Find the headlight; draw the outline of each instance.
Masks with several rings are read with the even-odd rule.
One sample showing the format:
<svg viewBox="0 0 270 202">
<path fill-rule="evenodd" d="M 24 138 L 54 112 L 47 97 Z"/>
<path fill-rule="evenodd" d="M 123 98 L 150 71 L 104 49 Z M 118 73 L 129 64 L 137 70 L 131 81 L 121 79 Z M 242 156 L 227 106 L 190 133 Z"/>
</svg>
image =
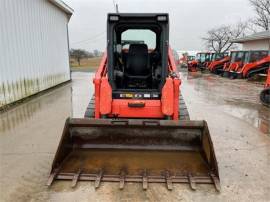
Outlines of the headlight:
<svg viewBox="0 0 270 202">
<path fill-rule="evenodd" d="M 167 16 L 158 16 L 157 19 L 159 21 L 167 21 Z"/>
<path fill-rule="evenodd" d="M 118 21 L 119 20 L 119 16 L 115 15 L 111 15 L 109 18 L 110 21 Z"/>
</svg>

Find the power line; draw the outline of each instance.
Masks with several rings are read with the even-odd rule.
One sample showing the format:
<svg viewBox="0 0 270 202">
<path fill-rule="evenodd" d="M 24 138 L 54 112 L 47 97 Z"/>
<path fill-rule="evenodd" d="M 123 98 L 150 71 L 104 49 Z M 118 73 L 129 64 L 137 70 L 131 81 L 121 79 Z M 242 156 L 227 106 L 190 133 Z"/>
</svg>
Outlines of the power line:
<svg viewBox="0 0 270 202">
<path fill-rule="evenodd" d="M 73 45 L 82 43 L 86 44 L 85 43 L 93 42 L 91 41 L 95 40 L 100 37 L 104 35 L 102 34 L 105 34 L 106 30 L 104 30 L 104 31 L 98 34 L 93 36 L 90 38 L 85 39 L 83 40 L 71 43 L 71 45 Z M 113 1 L 113 5 L 115 9 L 116 13 L 119 13 L 118 4 L 114 1 L 116 0 L 111 0 Z"/>
<path fill-rule="evenodd" d="M 90 41 L 80 44 L 80 46 L 86 46 L 98 43 L 98 41 L 99 43 L 101 39 L 102 39 L 104 38 L 100 38 L 93 41 Z M 106 41 L 103 42 L 106 43 Z"/>
<path fill-rule="evenodd" d="M 106 31 L 105 30 L 101 32 L 87 39 L 86 39 L 72 43 L 71 42 L 72 45 L 81 43 L 85 43 L 90 42 L 97 39 L 98 38 L 104 35 Z"/>
</svg>

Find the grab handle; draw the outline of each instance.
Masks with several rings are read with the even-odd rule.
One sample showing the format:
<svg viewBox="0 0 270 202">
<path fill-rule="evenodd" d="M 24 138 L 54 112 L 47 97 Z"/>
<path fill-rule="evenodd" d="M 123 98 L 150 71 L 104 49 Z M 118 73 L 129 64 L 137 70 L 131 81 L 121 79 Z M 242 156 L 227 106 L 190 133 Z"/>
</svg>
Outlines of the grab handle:
<svg viewBox="0 0 270 202">
<path fill-rule="evenodd" d="M 141 108 L 145 107 L 145 103 L 143 102 L 129 102 L 128 105 L 128 107 L 137 108 Z"/>
<path fill-rule="evenodd" d="M 154 121 L 148 120 L 146 120 L 142 122 L 144 124 L 142 125 L 148 126 L 146 125 L 150 126 L 148 125 L 153 126 L 160 126 L 160 122 L 158 121 L 156 121 L 152 120 Z"/>
<path fill-rule="evenodd" d="M 113 120 L 112 119 L 111 124 L 116 125 L 128 125 L 128 121 L 126 120 Z"/>
</svg>

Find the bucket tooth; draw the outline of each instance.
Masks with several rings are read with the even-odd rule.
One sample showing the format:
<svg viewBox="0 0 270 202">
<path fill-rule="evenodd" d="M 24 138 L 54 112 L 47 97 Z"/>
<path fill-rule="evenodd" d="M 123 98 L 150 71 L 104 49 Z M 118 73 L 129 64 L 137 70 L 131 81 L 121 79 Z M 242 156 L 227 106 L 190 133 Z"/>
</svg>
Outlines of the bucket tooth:
<svg viewBox="0 0 270 202">
<path fill-rule="evenodd" d="M 143 184 L 143 190 L 147 190 L 148 186 L 148 181 L 147 172 L 148 171 L 144 170 L 142 182 Z"/>
<path fill-rule="evenodd" d="M 76 187 L 77 183 L 81 173 L 81 169 L 79 169 L 77 173 L 74 174 L 71 185 L 72 188 Z"/>
<path fill-rule="evenodd" d="M 189 173 L 188 175 L 188 179 L 190 186 L 191 189 L 195 191 L 196 189 L 196 182 L 192 175 Z"/>
<path fill-rule="evenodd" d="M 165 177 L 168 191 L 169 190 L 172 190 L 173 188 L 172 178 L 169 171 L 166 171 L 165 173 Z"/>
<path fill-rule="evenodd" d="M 122 189 L 120 190 L 124 189 L 125 181 L 125 177 L 126 175 L 124 171 L 121 171 L 120 176 L 119 185 L 119 189 Z"/>
<path fill-rule="evenodd" d="M 60 169 L 58 168 L 54 170 L 53 171 L 50 175 L 47 182 L 47 186 L 51 186 L 58 173 Z"/>
<path fill-rule="evenodd" d="M 103 170 L 101 170 L 97 175 L 95 182 L 95 189 L 99 188 L 103 175 Z"/>
<path fill-rule="evenodd" d="M 218 178 L 212 173 L 211 172 L 210 176 L 217 191 L 220 192 L 221 190 L 220 182 Z"/>
</svg>

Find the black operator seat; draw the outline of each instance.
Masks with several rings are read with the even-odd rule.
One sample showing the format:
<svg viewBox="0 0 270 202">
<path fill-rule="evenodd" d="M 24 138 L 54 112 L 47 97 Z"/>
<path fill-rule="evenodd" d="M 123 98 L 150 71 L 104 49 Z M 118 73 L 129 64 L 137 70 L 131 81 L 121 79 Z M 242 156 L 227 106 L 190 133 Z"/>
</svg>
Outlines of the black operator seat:
<svg viewBox="0 0 270 202">
<path fill-rule="evenodd" d="M 126 62 L 125 76 L 131 79 L 146 79 L 150 77 L 151 75 L 151 70 L 149 62 L 149 59 L 148 48 L 146 44 L 130 44 Z"/>
</svg>

